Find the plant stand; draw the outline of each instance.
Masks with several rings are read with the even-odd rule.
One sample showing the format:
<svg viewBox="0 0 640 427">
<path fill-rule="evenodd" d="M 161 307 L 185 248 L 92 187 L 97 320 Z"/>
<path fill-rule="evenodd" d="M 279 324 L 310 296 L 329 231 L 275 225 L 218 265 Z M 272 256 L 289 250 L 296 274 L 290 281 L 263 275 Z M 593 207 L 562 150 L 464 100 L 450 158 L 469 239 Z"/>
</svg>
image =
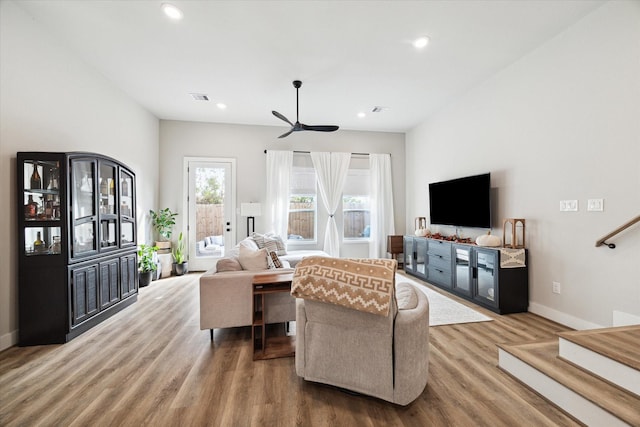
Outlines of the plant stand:
<svg viewBox="0 0 640 427">
<path fill-rule="evenodd" d="M 160 277 L 165 278 L 170 277 L 172 272 L 172 268 L 173 258 L 171 253 L 158 253 L 158 260 L 160 261 L 161 265 Z"/>
</svg>

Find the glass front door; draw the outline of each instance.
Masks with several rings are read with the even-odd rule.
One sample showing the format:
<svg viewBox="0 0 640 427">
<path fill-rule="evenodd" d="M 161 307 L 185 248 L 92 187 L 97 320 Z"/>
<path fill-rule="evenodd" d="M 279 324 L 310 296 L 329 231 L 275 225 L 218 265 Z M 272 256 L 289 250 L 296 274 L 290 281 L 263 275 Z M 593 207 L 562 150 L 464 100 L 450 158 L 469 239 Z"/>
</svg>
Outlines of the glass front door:
<svg viewBox="0 0 640 427">
<path fill-rule="evenodd" d="M 203 271 L 212 268 L 220 257 L 224 257 L 226 252 L 235 245 L 235 173 L 235 159 L 191 159 L 187 160 L 189 203 L 188 209 L 189 215 L 189 269 L 193 271 Z"/>
</svg>

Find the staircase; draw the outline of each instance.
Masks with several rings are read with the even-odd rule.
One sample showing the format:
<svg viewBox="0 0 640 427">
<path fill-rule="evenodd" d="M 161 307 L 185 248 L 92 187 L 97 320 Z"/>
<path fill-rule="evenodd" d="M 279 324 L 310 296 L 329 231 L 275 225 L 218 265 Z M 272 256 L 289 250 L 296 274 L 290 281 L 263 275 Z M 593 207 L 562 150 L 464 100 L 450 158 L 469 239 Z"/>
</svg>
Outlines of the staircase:
<svg viewBox="0 0 640 427">
<path fill-rule="evenodd" d="M 591 426 L 640 426 L 640 325 L 592 330 L 566 332 L 558 333 L 558 340 L 508 345 L 499 345 L 499 367 L 513 376 L 582 423 Z"/>
</svg>

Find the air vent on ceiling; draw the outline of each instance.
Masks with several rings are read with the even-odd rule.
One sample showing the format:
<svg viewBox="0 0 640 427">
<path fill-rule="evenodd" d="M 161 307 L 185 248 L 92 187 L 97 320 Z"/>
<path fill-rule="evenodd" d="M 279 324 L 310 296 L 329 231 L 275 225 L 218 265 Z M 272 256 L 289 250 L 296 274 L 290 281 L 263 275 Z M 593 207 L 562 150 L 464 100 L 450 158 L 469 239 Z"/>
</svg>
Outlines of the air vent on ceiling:
<svg viewBox="0 0 640 427">
<path fill-rule="evenodd" d="M 374 106 L 372 110 L 372 112 L 377 113 L 383 112 L 389 109 L 388 107 L 378 106 Z"/>
<path fill-rule="evenodd" d="M 190 93 L 190 94 L 194 100 L 203 101 L 209 101 L 209 99 L 208 95 L 204 94 L 196 93 Z"/>
</svg>

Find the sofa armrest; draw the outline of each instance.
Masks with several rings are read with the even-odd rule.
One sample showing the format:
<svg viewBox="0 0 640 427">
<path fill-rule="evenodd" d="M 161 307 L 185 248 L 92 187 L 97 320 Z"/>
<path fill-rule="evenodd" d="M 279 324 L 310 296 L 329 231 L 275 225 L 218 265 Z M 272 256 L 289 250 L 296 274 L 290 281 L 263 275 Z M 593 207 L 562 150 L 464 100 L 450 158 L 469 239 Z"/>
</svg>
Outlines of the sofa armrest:
<svg viewBox="0 0 640 427">
<path fill-rule="evenodd" d="M 218 273 L 206 273 L 200 277 L 200 330 L 208 329 L 232 327 L 251 325 L 252 321 L 252 283 L 255 272 L 241 271 L 231 271 Z"/>
<path fill-rule="evenodd" d="M 414 308 L 398 310 L 395 322 L 394 339 L 395 355 L 394 388 L 394 402 L 402 405 L 406 405 L 413 401 L 424 389 L 428 380 L 429 348 L 429 303 L 425 294 L 412 285 L 418 302 Z"/>
</svg>

